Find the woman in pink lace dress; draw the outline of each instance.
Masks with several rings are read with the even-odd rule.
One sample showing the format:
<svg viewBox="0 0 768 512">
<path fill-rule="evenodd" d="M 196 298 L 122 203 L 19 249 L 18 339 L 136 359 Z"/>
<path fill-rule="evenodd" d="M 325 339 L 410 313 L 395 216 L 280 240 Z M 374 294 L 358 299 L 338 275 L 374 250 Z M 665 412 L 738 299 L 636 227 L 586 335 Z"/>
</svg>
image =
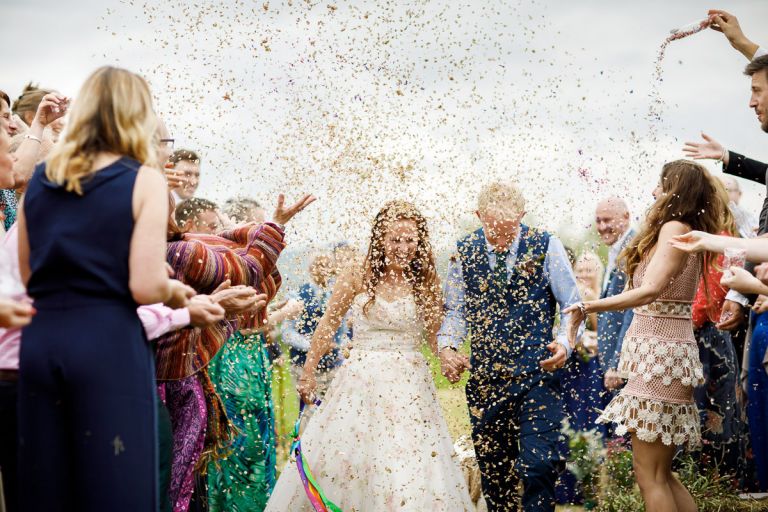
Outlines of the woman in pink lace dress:
<svg viewBox="0 0 768 512">
<path fill-rule="evenodd" d="M 635 474 L 648 510 L 659 512 L 685 512 L 698 510 L 690 493 L 672 474 L 671 465 L 678 445 L 694 449 L 700 442 L 700 420 L 693 398 L 693 387 L 703 383 L 703 373 L 691 322 L 691 306 L 703 268 L 711 259 L 706 255 L 690 255 L 671 246 L 670 239 L 693 229 L 713 233 L 720 232 L 728 214 L 727 199 L 724 189 L 703 167 L 690 161 L 678 160 L 664 165 L 659 184 L 654 191 L 655 202 L 649 211 L 642 229 L 620 257 L 627 274 L 633 277 L 625 293 L 609 298 L 581 303 L 571 308 L 570 331 L 574 340 L 579 325 L 586 315 L 597 312 L 634 308 L 634 318 L 624 339 L 618 371 L 628 380 L 624 388 L 605 409 L 597 422 L 615 422 L 617 434 L 631 433 Z"/>
</svg>

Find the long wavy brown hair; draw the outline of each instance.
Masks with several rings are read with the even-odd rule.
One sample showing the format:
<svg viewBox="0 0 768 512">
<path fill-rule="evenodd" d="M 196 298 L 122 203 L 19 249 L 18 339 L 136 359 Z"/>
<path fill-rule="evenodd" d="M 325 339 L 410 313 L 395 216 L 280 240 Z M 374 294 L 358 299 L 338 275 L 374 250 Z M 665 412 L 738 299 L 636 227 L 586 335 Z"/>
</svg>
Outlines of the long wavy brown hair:
<svg viewBox="0 0 768 512">
<path fill-rule="evenodd" d="M 641 261 L 652 252 L 658 241 L 660 231 L 665 222 L 678 221 L 688 225 L 691 229 L 716 234 L 726 229 L 732 229 L 733 221 L 724 189 L 710 173 L 700 164 L 686 160 L 676 160 L 665 164 L 662 169 L 660 180 L 662 193 L 648 211 L 645 222 L 640 232 L 624 250 L 619 258 L 627 275 L 631 278 Z M 699 256 L 703 270 L 714 260 L 714 255 L 702 252 Z M 701 273 L 706 278 L 706 272 Z"/>
<path fill-rule="evenodd" d="M 362 310 L 366 313 L 375 300 L 377 286 L 386 272 L 385 249 L 385 236 L 390 226 L 396 221 L 409 220 L 416 224 L 418 235 L 417 248 L 413 258 L 404 270 L 405 276 L 412 288 L 417 307 L 426 325 L 431 325 L 442 320 L 442 295 L 429 236 L 429 232 L 426 219 L 413 204 L 403 201 L 391 201 L 380 210 L 374 219 L 368 251 L 364 263 L 363 287 L 370 298 Z"/>
</svg>

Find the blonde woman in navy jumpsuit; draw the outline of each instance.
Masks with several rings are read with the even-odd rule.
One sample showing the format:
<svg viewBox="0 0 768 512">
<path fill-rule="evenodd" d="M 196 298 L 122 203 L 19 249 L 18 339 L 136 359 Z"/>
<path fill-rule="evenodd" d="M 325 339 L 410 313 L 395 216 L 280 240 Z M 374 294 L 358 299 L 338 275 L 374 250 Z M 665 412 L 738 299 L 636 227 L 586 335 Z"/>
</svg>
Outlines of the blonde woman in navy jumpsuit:
<svg viewBox="0 0 768 512">
<path fill-rule="evenodd" d="M 165 179 L 154 166 L 157 123 L 145 79 L 124 70 L 104 66 L 93 73 L 85 83 L 70 114 L 68 131 L 47 161 L 37 167 L 20 209 L 19 240 L 20 270 L 38 314 L 23 332 L 20 352 L 19 417 L 20 500 L 22 511 L 140 512 L 157 510 L 157 456 L 153 356 L 136 312 L 137 305 L 163 302 L 172 307 L 182 307 L 193 291 L 168 277 L 165 267 L 165 227 L 168 209 Z"/>
</svg>

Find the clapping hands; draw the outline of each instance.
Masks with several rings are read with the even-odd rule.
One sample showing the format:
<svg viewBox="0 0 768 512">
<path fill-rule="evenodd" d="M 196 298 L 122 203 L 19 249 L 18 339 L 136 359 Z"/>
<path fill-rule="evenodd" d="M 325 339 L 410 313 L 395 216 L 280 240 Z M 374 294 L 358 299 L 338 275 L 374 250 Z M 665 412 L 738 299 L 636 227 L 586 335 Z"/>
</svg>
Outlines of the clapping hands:
<svg viewBox="0 0 768 512">
<path fill-rule="evenodd" d="M 471 369 L 471 367 L 468 356 L 464 354 L 462 354 L 451 348 L 446 347 L 439 351 L 439 357 L 441 365 L 441 372 L 451 383 L 455 383 L 459 381 L 464 371 Z"/>
</svg>

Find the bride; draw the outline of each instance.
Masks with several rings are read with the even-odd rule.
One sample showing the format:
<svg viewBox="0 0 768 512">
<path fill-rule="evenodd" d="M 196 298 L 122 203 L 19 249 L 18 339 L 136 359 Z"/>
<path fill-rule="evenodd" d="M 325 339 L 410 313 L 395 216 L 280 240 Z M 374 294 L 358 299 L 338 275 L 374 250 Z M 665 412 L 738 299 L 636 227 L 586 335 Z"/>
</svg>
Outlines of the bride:
<svg viewBox="0 0 768 512">
<path fill-rule="evenodd" d="M 470 511 L 472 507 L 464 479 L 453 457 L 452 441 L 440 409 L 428 365 L 420 351 L 420 346 L 425 337 L 433 352 L 437 351 L 436 336 L 441 324 L 443 304 L 425 219 L 414 206 L 406 202 L 394 201 L 385 205 L 375 218 L 368 251 L 363 267 L 350 270 L 338 278 L 324 315 L 314 335 L 298 390 L 303 400 L 309 404 L 316 388 L 315 372 L 318 361 L 332 347 L 333 337 L 347 311 L 351 308 L 354 333 L 351 354 L 334 379 L 325 398 L 302 435 L 302 450 L 324 494 L 345 512 L 396 511 Z M 293 461 L 288 460 L 265 510 L 275 512 L 312 510 Z"/>
</svg>

